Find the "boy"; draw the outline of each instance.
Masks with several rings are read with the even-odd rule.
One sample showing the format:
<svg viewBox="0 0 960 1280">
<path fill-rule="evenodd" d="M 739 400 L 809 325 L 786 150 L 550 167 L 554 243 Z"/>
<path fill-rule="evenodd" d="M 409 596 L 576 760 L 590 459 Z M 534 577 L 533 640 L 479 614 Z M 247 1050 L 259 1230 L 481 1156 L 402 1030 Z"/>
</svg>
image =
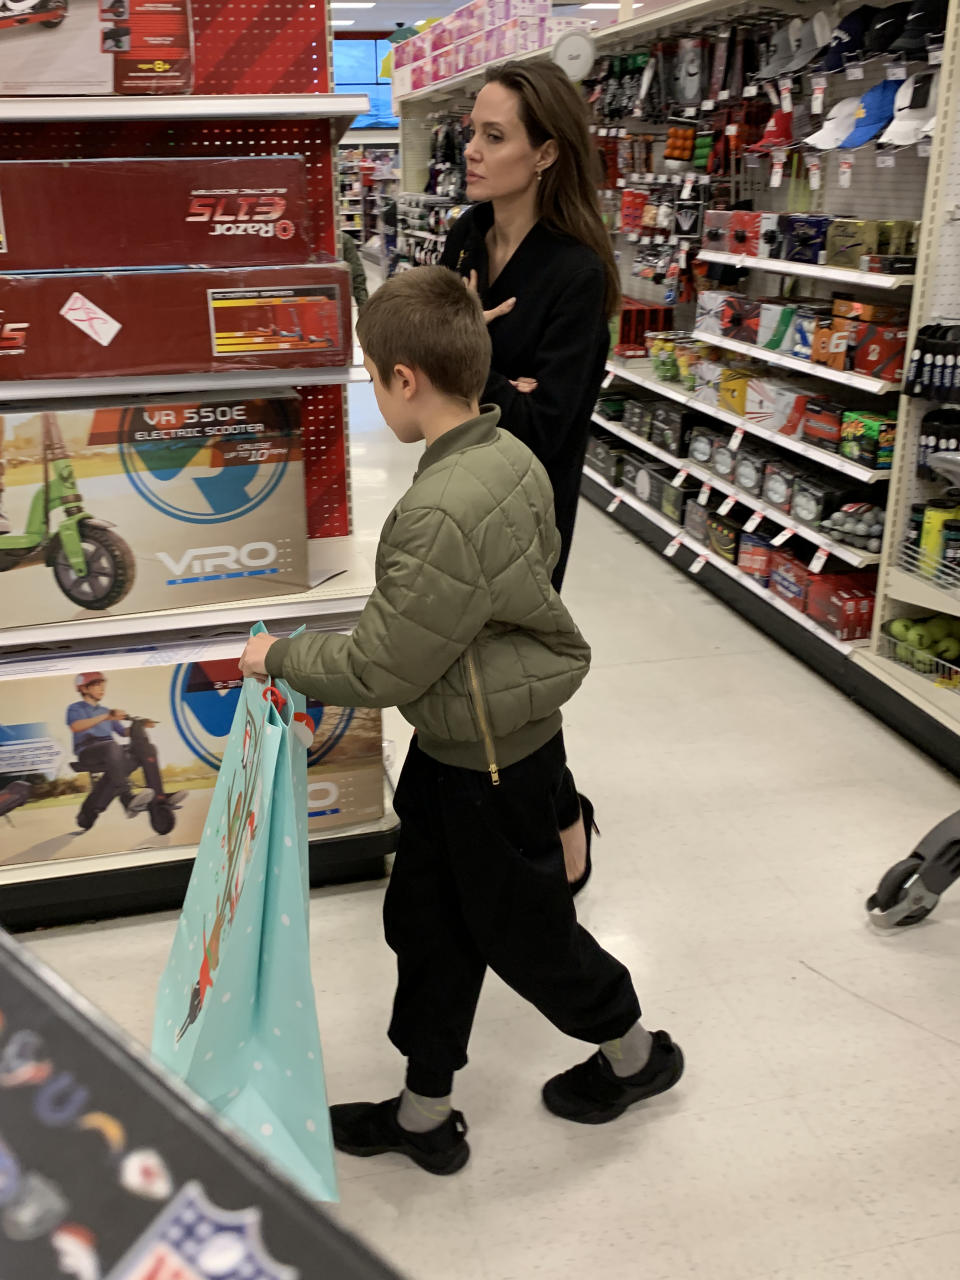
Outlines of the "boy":
<svg viewBox="0 0 960 1280">
<path fill-rule="evenodd" d="M 424 267 L 394 276 L 372 296 L 356 329 L 383 418 L 402 442 L 427 444 L 414 480 L 384 525 L 377 556 L 376 587 L 351 636 L 307 634 L 282 641 L 263 635 L 250 639 L 240 663 L 245 674 L 280 676 L 314 698 L 340 705 L 397 706 L 416 729 L 394 799 L 402 827 L 384 909 L 386 939 L 398 958 L 398 982 L 389 1037 L 408 1061 L 405 1088 L 398 1099 L 331 1107 L 334 1140 L 339 1150 L 361 1156 L 399 1151 L 433 1174 L 453 1174 L 469 1159 L 464 1118 L 450 1106 L 454 1072 L 464 1066 L 473 1018 L 487 965 L 567 1034 L 602 1047 L 591 1059 L 545 1084 L 543 1102 L 556 1115 L 586 1124 L 613 1120 L 632 1104 L 672 1087 L 682 1075 L 684 1057 L 665 1032 L 646 1032 L 628 971 L 578 925 L 566 875 L 555 807 L 565 765 L 560 707 L 578 688 L 589 668 L 589 649 L 549 581 L 560 547 L 547 475 L 527 447 L 497 425 L 499 410 L 477 404 L 489 368 L 490 342 L 478 299 L 446 268 Z"/>
</svg>

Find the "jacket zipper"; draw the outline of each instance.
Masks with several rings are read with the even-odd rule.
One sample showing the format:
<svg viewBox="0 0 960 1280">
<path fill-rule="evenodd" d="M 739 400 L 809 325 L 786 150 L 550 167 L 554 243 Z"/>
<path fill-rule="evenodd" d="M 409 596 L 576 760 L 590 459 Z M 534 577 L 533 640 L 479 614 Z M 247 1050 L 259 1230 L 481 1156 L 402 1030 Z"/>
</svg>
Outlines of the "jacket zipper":
<svg viewBox="0 0 960 1280">
<path fill-rule="evenodd" d="M 494 787 L 499 785 L 499 771 L 495 758 L 493 738 L 490 729 L 476 665 L 472 651 L 469 647 L 464 654 L 464 658 L 471 691 L 471 696 L 488 760 L 488 769 Z"/>
</svg>

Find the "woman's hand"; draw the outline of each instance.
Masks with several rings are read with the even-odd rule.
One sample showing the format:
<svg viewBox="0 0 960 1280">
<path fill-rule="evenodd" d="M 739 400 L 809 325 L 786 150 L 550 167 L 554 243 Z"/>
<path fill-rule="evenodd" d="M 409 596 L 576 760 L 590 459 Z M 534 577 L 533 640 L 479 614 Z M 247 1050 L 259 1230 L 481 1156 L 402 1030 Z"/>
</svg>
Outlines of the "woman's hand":
<svg viewBox="0 0 960 1280">
<path fill-rule="evenodd" d="M 261 633 L 249 638 L 239 661 L 239 667 L 244 677 L 254 677 L 262 682 L 268 677 L 265 665 L 266 654 L 277 638 L 265 633 Z"/>
<path fill-rule="evenodd" d="M 494 308 L 483 311 L 484 320 L 488 325 L 494 320 L 512 311 L 516 303 L 516 297 L 512 297 Z M 469 277 L 464 279 L 465 286 L 476 294 L 479 294 L 478 285 L 478 276 L 476 270 L 471 270 Z"/>
<path fill-rule="evenodd" d="M 510 384 L 519 392 L 525 394 L 529 394 L 537 390 L 539 384 L 537 380 L 529 377 L 520 377 L 515 380 L 510 380 Z"/>
</svg>

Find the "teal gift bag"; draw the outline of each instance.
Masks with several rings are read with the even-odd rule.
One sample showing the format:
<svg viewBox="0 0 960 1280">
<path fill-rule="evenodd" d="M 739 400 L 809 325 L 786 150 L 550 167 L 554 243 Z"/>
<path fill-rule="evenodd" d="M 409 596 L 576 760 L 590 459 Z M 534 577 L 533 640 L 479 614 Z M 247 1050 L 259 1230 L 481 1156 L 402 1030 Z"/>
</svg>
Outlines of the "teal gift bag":
<svg viewBox="0 0 960 1280">
<path fill-rule="evenodd" d="M 153 1055 L 244 1134 L 248 1140 L 317 1200 L 337 1199 L 332 1142 L 309 957 L 306 768 L 307 747 L 313 735 L 303 699 L 280 680 L 269 686 L 247 678 L 242 688 L 168 963 L 161 980 L 154 1023 Z"/>
</svg>

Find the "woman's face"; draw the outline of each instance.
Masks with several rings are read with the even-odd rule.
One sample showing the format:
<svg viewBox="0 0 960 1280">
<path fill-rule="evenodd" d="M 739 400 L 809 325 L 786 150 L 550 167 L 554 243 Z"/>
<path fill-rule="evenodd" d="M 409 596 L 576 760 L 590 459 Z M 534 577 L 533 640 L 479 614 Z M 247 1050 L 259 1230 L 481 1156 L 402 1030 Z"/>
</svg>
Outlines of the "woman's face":
<svg viewBox="0 0 960 1280">
<path fill-rule="evenodd" d="M 477 96 L 471 118 L 473 135 L 465 150 L 467 170 L 467 194 L 471 201 L 499 199 L 520 195 L 535 185 L 537 170 L 546 165 L 555 145 L 551 142 L 537 148 L 532 146 L 519 114 L 520 99 L 514 91 L 494 82 L 484 86 Z"/>
</svg>

